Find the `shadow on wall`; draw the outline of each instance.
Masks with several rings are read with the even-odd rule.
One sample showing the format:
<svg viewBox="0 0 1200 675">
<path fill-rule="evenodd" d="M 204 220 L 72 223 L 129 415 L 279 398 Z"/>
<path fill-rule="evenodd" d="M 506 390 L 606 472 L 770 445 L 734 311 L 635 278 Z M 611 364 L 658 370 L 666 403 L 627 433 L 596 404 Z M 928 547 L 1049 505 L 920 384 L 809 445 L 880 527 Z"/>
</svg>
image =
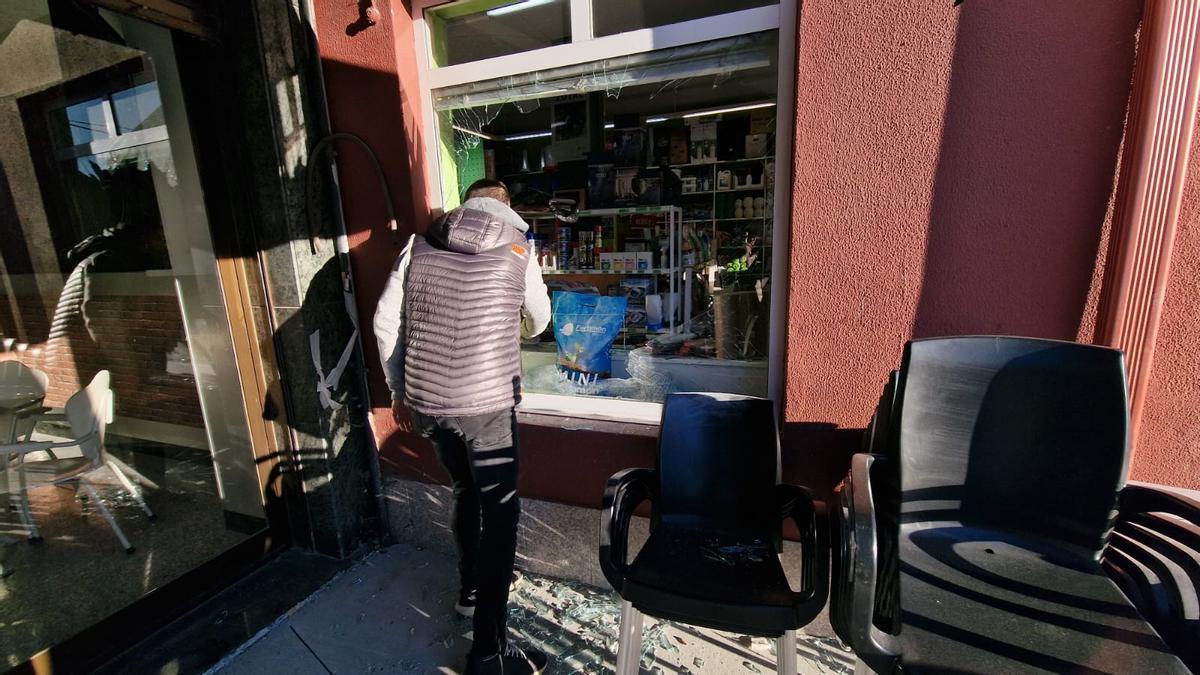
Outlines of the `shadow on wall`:
<svg viewBox="0 0 1200 675">
<path fill-rule="evenodd" d="M 368 420 L 363 364 L 375 359 L 369 319 L 387 271 L 373 284 L 369 275 L 361 289 L 351 280 L 351 258 L 355 269 L 369 269 L 376 263 L 355 258 L 364 250 L 391 261 L 398 249 L 377 239 L 392 239 L 378 177 L 366 153 L 354 144 L 337 143 L 316 159 L 309 152 L 327 132 L 319 89 L 318 44 L 307 21 L 288 4 L 229 7 L 221 52 L 192 60 L 194 123 L 205 138 L 237 141 L 205 144 L 198 153 L 204 179 L 214 184 L 207 194 L 229 193 L 228 203 L 213 204 L 210 214 L 218 258 L 245 259 L 249 304 L 264 364 L 278 364 L 278 379 L 268 366 L 263 418 L 273 423 L 273 458 L 281 460 L 268 477 L 268 511 L 291 520 L 292 532 L 317 539 L 299 543 L 329 555 L 344 556 L 383 531 L 373 477 L 374 445 Z M 356 68 L 352 74 L 337 72 L 335 82 L 355 81 L 381 93 L 365 106 L 360 91 L 356 110 L 370 126 L 333 119 L 333 128 L 361 135 L 383 162 L 393 194 L 407 195 L 408 154 L 394 127 L 400 116 L 386 106 L 385 88 L 395 98 L 395 74 Z M 353 252 L 339 253 L 338 192 L 329 170 L 331 154 L 338 159 L 345 220 Z M 358 16 L 354 5 L 347 4 L 341 33 Z M 411 223 L 411 205 L 396 204 L 402 224 Z M 379 30 L 382 23 L 362 31 L 361 40 Z M 262 123 L 242 125 L 247 118 Z"/>
<path fill-rule="evenodd" d="M 1083 316 L 1113 187 L 1129 92 L 1141 2 L 1110 3 L 1102 12 L 1085 0 L 1049 3 L 1030 1 L 965 3 L 961 7 L 939 162 L 935 178 L 922 289 L 913 329 L 914 338 L 958 334 L 1013 334 L 1074 340 Z"/>
<path fill-rule="evenodd" d="M 842 428 L 833 423 L 813 422 L 785 422 L 781 431 L 783 482 L 802 485 L 812 490 L 818 499 L 828 500 L 833 489 L 849 470 L 851 455 L 861 451 L 864 430 L 860 428 Z"/>
<path fill-rule="evenodd" d="M 375 168 L 363 150 L 343 142 L 336 145 L 338 173 L 362 333 L 361 337 L 373 418 L 372 424 L 382 457 L 407 458 L 415 455 L 414 449 L 426 445 L 415 436 L 396 428 L 388 412 L 391 398 L 383 378 L 371 323 L 377 303 L 401 247 L 414 232 L 422 232 L 430 220 L 422 164 L 425 144 L 419 121 L 420 93 L 407 87 L 417 82 L 415 52 L 406 60 L 396 49 L 413 49 L 411 10 L 407 2 L 393 2 L 388 20 L 369 17 L 367 3 L 323 3 L 316 7 L 315 19 L 322 38 L 320 57 L 331 124 L 334 131 L 354 133 L 365 140 L 378 156 L 389 185 L 399 228 L 394 235 L 385 228 L 388 219 Z"/>
</svg>

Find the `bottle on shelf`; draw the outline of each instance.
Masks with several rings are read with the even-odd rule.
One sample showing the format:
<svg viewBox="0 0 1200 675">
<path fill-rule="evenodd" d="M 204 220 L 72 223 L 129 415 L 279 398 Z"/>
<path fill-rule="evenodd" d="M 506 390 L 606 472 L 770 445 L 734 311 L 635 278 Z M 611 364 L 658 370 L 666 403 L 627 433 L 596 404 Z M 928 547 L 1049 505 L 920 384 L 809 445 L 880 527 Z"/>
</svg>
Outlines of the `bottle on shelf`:
<svg viewBox="0 0 1200 675">
<path fill-rule="evenodd" d="M 567 269 L 572 265 L 571 254 L 571 230 L 564 226 L 557 229 L 557 268 L 563 270 Z"/>
</svg>

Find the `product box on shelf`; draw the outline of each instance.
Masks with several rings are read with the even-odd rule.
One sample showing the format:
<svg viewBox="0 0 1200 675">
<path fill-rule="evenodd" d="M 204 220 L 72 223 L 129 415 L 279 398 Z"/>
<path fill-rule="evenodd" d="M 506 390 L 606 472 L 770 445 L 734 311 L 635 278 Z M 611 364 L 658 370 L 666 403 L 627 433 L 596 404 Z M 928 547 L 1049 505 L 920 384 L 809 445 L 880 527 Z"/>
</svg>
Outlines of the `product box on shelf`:
<svg viewBox="0 0 1200 675">
<path fill-rule="evenodd" d="M 776 112 L 774 108 L 762 108 L 751 111 L 749 121 L 749 134 L 768 134 L 774 131 Z"/>
<path fill-rule="evenodd" d="M 691 123 L 689 134 L 690 138 L 689 147 L 690 162 L 695 164 L 702 163 L 714 163 L 717 159 L 717 125 L 713 122 Z"/>
<path fill-rule="evenodd" d="M 647 325 L 647 313 L 644 306 L 636 307 L 627 307 L 625 312 L 624 325 L 625 331 L 634 333 L 645 332 Z"/>
<path fill-rule="evenodd" d="M 750 158 L 758 158 L 768 154 L 767 146 L 768 140 L 767 134 L 763 133 L 758 133 L 745 136 L 745 157 Z"/>
<path fill-rule="evenodd" d="M 613 148 L 614 160 L 617 166 L 628 167 L 635 166 L 639 167 L 645 164 L 646 156 L 645 149 L 646 145 L 645 130 L 638 128 L 627 128 L 625 129 L 615 129 L 613 137 Z"/>
<path fill-rule="evenodd" d="M 588 169 L 588 177 L 587 204 L 592 208 L 607 208 L 612 206 L 615 200 L 615 185 L 616 171 L 614 166 L 610 164 L 591 165 Z"/>
<path fill-rule="evenodd" d="M 646 297 L 656 292 L 656 286 L 654 278 L 630 278 L 621 280 L 621 287 L 625 296 L 628 300 L 629 306 L 644 306 Z"/>
</svg>

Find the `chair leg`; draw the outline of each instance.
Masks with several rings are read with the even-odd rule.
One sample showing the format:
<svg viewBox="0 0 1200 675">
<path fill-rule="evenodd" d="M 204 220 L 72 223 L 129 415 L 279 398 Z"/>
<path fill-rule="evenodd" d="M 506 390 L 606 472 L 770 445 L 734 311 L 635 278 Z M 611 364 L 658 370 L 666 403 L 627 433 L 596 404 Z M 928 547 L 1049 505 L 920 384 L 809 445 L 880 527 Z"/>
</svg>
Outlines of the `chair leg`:
<svg viewBox="0 0 1200 675">
<path fill-rule="evenodd" d="M 124 533 L 107 507 L 100 498 L 92 484 L 86 481 L 81 481 L 82 486 L 90 496 L 92 501 L 108 523 L 121 544 L 127 553 L 132 553 L 134 549 Z"/>
<path fill-rule="evenodd" d="M 798 670 L 797 653 L 797 634 L 795 630 L 785 631 L 776 641 L 777 663 L 777 670 L 779 675 L 797 675 Z"/>
<path fill-rule="evenodd" d="M 18 509 L 25 524 L 28 529 L 30 542 L 40 542 L 42 538 L 33 516 L 31 504 L 28 495 L 28 488 L 24 472 L 25 471 L 18 469 L 20 491 Z"/>
<path fill-rule="evenodd" d="M 140 487 L 134 485 L 132 481 L 127 477 L 116 462 L 109 460 L 107 464 L 118 480 L 123 486 L 134 498 L 147 516 L 149 520 L 153 521 L 157 518 L 145 501 Z"/>
<path fill-rule="evenodd" d="M 643 616 L 629 601 L 622 601 L 622 608 L 616 668 L 616 675 L 638 675 L 641 653 Z"/>
</svg>

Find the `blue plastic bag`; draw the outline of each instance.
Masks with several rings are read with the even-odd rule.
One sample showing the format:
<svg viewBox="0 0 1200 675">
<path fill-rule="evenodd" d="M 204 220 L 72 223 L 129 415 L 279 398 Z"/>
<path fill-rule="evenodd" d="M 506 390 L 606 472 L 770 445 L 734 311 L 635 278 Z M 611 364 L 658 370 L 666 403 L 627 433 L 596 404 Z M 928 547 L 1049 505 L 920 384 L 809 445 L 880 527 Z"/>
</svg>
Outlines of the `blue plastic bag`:
<svg viewBox="0 0 1200 675">
<path fill-rule="evenodd" d="M 557 363 L 560 370 L 583 382 L 609 377 L 612 369 L 611 348 L 614 340 L 622 328 L 627 304 L 626 298 L 566 292 L 555 292 L 552 296 L 553 323 L 557 349 Z"/>
</svg>

